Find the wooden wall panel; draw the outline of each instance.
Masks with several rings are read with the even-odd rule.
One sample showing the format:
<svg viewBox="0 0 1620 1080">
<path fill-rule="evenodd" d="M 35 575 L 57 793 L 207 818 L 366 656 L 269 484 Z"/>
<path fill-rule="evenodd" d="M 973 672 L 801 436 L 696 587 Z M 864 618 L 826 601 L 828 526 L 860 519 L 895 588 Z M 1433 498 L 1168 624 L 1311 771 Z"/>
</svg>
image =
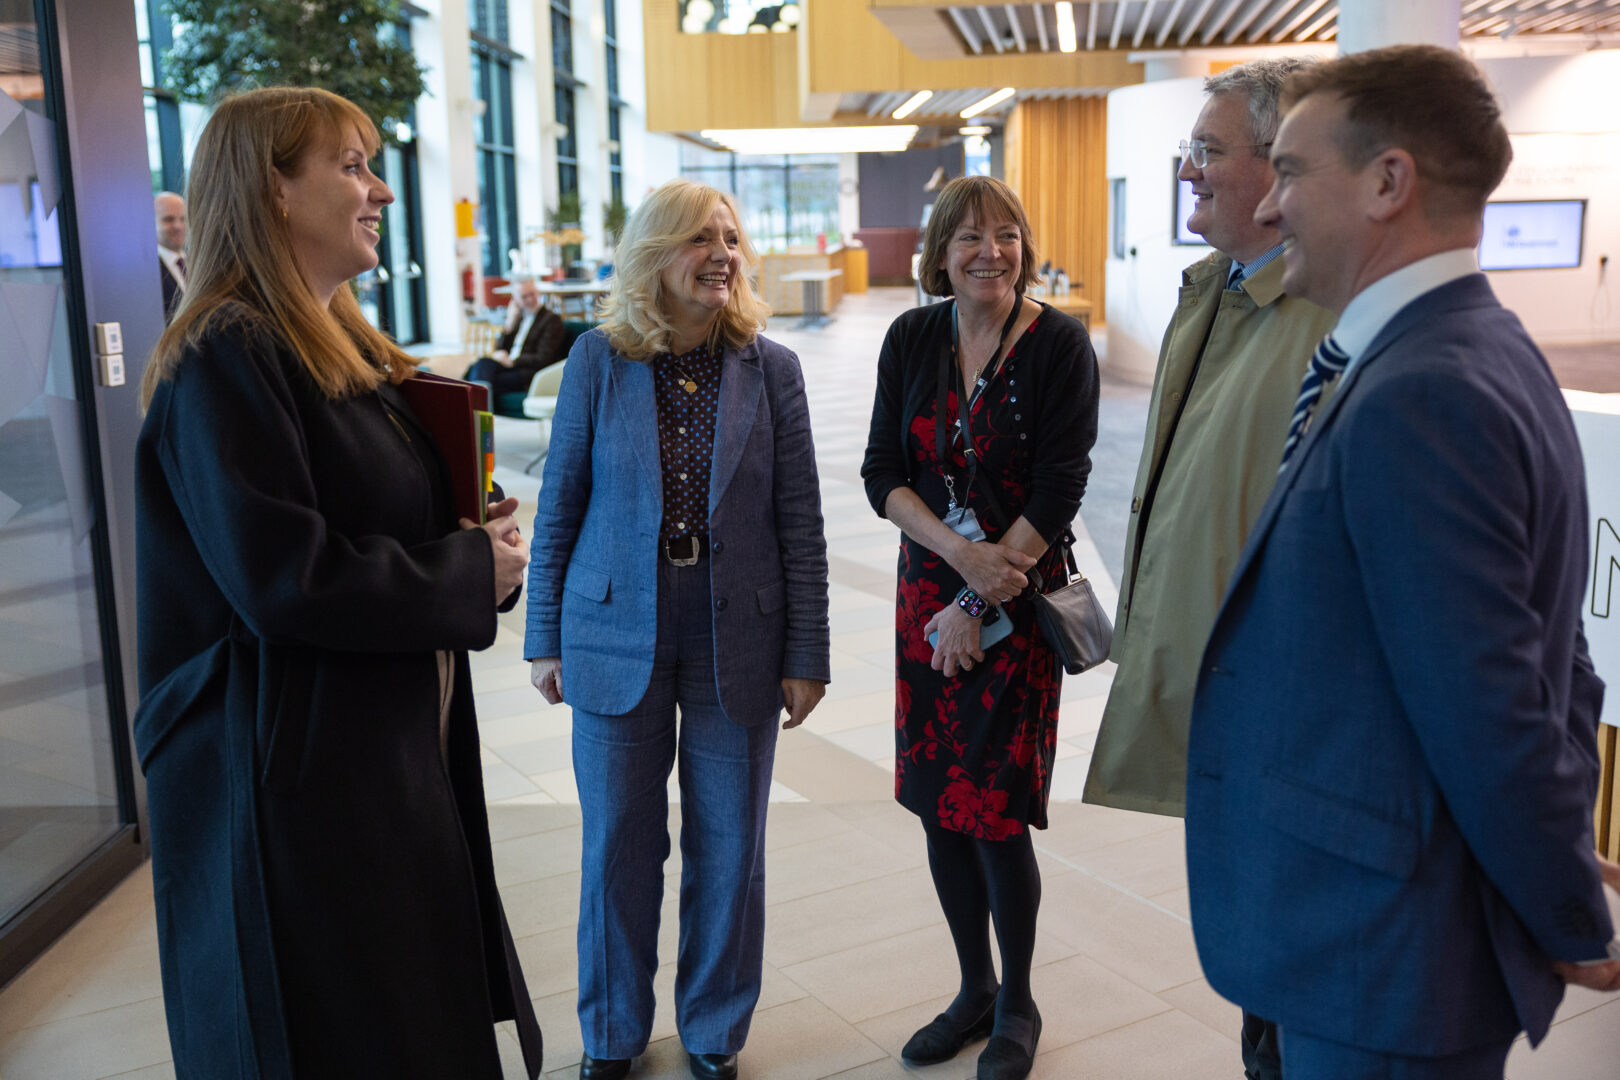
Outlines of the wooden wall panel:
<svg viewBox="0 0 1620 1080">
<path fill-rule="evenodd" d="M 1104 289 L 1108 236 L 1108 198 L 1106 172 L 1106 99 L 1024 100 L 1014 109 L 1006 128 L 1005 154 L 1007 181 L 1023 202 L 1043 260 L 1065 269 L 1072 283 L 1071 290 L 1092 303 L 1094 313 L 1106 311 Z"/>
</svg>

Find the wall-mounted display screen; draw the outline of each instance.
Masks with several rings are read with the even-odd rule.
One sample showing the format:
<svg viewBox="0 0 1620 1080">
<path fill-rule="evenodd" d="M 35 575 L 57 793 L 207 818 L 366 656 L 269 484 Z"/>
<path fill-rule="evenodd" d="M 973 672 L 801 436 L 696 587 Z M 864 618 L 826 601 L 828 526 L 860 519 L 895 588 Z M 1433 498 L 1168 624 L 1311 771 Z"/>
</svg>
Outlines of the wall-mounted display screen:
<svg viewBox="0 0 1620 1080">
<path fill-rule="evenodd" d="M 1485 209 L 1483 234 L 1479 252 L 1479 266 L 1483 270 L 1574 268 L 1581 264 L 1584 214 L 1587 200 L 1560 200 L 1556 201 L 1505 201 L 1488 203 Z"/>
<path fill-rule="evenodd" d="M 1190 183 L 1179 179 L 1179 173 L 1182 159 L 1178 156 L 1172 158 L 1172 176 L 1174 195 L 1172 202 L 1173 210 L 1173 219 L 1171 233 L 1173 245 L 1191 245 L 1208 246 L 1200 234 L 1189 231 L 1186 223 L 1196 206 L 1197 198 L 1191 190 Z"/>
</svg>

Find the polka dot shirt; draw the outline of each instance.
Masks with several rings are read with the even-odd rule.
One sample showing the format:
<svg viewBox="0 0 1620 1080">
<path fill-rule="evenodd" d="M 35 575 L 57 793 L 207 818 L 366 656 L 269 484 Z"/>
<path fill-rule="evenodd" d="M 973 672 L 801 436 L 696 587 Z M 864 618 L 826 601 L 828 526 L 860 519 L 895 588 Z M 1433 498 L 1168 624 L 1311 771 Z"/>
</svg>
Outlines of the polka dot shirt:
<svg viewBox="0 0 1620 1080">
<path fill-rule="evenodd" d="M 709 486 L 722 365 L 719 351 L 711 352 L 707 346 L 701 346 L 681 356 L 661 355 L 653 362 L 657 406 L 664 495 L 660 539 L 665 541 L 692 535 L 707 540 Z"/>
</svg>

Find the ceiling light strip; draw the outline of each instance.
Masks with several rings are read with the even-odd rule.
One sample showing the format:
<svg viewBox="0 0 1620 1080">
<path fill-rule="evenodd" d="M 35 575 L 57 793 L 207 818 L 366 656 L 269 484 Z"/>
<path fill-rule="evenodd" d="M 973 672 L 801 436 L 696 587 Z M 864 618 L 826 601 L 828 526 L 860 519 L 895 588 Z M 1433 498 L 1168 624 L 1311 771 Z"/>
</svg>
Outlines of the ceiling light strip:
<svg viewBox="0 0 1620 1080">
<path fill-rule="evenodd" d="M 914 94 L 892 112 L 891 117 L 897 121 L 905 118 L 913 113 L 933 96 L 933 90 L 922 90 Z"/>
<path fill-rule="evenodd" d="M 975 103 L 960 111 L 959 116 L 963 119 L 969 119 L 1005 101 L 1013 96 L 1017 90 L 1013 87 L 1005 87 L 992 93 Z"/>
<path fill-rule="evenodd" d="M 1077 52 L 1076 28 L 1072 0 L 1057 0 L 1055 7 L 1055 20 L 1059 52 L 1072 53 Z"/>
</svg>

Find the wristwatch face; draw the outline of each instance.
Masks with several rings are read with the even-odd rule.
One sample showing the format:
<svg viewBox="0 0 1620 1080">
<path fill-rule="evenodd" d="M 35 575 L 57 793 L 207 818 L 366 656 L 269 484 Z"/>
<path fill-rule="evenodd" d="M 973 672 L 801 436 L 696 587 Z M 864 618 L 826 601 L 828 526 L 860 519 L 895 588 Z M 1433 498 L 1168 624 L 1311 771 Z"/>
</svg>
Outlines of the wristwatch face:
<svg viewBox="0 0 1620 1080">
<path fill-rule="evenodd" d="M 971 616 L 977 618 L 982 616 L 987 606 L 987 602 L 977 594 L 969 590 L 964 590 L 957 600 L 960 607 Z"/>
</svg>

